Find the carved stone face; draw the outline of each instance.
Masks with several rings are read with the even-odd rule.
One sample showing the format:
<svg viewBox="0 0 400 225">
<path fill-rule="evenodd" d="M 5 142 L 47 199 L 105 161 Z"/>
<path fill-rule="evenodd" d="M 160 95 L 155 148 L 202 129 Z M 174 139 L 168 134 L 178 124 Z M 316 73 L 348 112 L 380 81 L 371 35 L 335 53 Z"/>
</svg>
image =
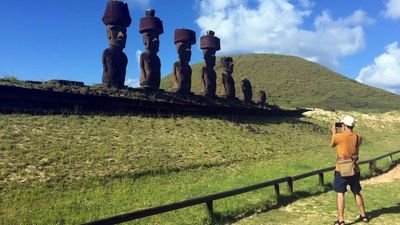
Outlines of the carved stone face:
<svg viewBox="0 0 400 225">
<path fill-rule="evenodd" d="M 215 66 L 216 62 L 215 50 L 204 50 L 203 52 L 203 56 L 207 67 L 212 68 Z"/>
<path fill-rule="evenodd" d="M 180 42 L 176 44 L 179 57 L 179 60 L 182 62 L 189 63 L 189 62 L 191 59 L 191 45 L 187 43 L 184 43 Z"/>
<path fill-rule="evenodd" d="M 233 66 L 234 68 L 233 60 L 231 59 L 226 59 L 225 61 L 224 59 L 223 66 L 223 70 L 228 73 L 233 73 Z"/>
<path fill-rule="evenodd" d="M 157 53 L 159 50 L 159 43 L 160 45 L 159 39 L 159 35 L 158 35 L 153 32 L 145 32 L 147 33 L 143 33 L 143 40 L 146 51 L 148 51 L 152 53 Z"/>
<path fill-rule="evenodd" d="M 117 25 L 107 25 L 107 36 L 109 40 L 109 44 L 116 47 L 125 48 L 125 46 L 127 38 L 127 31 L 126 27 L 121 26 Z"/>
</svg>

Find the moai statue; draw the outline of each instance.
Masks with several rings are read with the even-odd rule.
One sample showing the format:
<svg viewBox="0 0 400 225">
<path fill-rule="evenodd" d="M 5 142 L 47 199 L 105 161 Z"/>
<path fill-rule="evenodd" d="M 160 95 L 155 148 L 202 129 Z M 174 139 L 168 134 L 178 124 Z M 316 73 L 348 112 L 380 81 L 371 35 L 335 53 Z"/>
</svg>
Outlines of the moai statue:
<svg viewBox="0 0 400 225">
<path fill-rule="evenodd" d="M 233 59 L 230 57 L 222 57 L 221 60 L 222 70 L 223 68 L 222 77 L 223 95 L 225 97 L 229 99 L 236 99 L 235 94 L 235 83 L 232 77 L 233 69 L 234 65 L 233 63 Z"/>
<path fill-rule="evenodd" d="M 201 78 L 203 89 L 203 94 L 208 97 L 216 97 L 216 73 L 214 69 L 215 64 L 216 60 L 216 51 L 220 50 L 220 39 L 214 36 L 215 32 L 210 30 L 205 33 L 207 34 L 200 38 L 200 47 L 203 51 L 203 57 L 205 61 L 205 65 L 202 69 L 202 73 Z"/>
<path fill-rule="evenodd" d="M 243 79 L 241 82 L 242 98 L 243 101 L 246 102 L 251 102 L 252 100 L 252 86 L 249 80 L 247 79 Z"/>
<path fill-rule="evenodd" d="M 107 33 L 107 37 L 109 41 L 109 47 L 103 53 L 102 60 L 103 66 L 103 70 L 102 83 L 107 87 L 123 88 L 125 80 L 126 72 L 126 68 L 128 61 L 128 59 L 123 50 L 125 46 L 127 38 L 127 27 L 129 27 L 132 22 L 127 4 L 120 1 L 114 0 L 110 0 L 107 5 L 102 21 L 106 26 Z"/>
<path fill-rule="evenodd" d="M 155 17 L 155 9 L 146 9 L 146 16 L 140 19 L 140 26 L 139 31 L 143 37 L 143 41 L 145 48 L 145 52 L 142 53 L 140 57 L 140 67 L 141 71 L 140 84 L 141 87 L 148 88 L 159 89 L 160 86 L 161 72 L 160 73 L 161 63 L 159 57 L 156 55 L 159 50 L 159 35 L 163 33 L 163 24 L 161 20 L 157 17 Z"/>
<path fill-rule="evenodd" d="M 258 104 L 264 105 L 265 104 L 267 99 L 266 92 L 264 91 L 258 91 L 255 98 L 255 103 Z"/>
<path fill-rule="evenodd" d="M 187 93 L 191 93 L 191 82 L 192 70 L 188 62 L 191 60 L 191 45 L 196 44 L 196 35 L 194 31 L 186 29 L 176 29 L 174 35 L 174 41 L 179 57 L 179 61 L 175 62 L 173 67 L 174 83 L 175 83 L 173 89 L 176 93 L 180 93 L 184 94 Z"/>
</svg>

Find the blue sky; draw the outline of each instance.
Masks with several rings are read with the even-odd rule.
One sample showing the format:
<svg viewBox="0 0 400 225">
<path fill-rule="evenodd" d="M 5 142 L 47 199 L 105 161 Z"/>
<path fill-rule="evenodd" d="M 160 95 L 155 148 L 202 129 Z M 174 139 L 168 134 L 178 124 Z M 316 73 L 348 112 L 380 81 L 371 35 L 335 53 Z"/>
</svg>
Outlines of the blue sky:
<svg viewBox="0 0 400 225">
<path fill-rule="evenodd" d="M 400 0 L 215 0 L 125 0 L 129 5 L 133 23 L 128 29 L 128 41 L 124 51 L 129 59 L 126 82 L 130 85 L 136 85 L 140 74 L 136 57 L 143 49 L 142 38 L 138 31 L 138 24 L 146 8 L 154 8 L 158 17 L 163 20 L 165 33 L 160 36 L 160 55 L 163 76 L 170 73 L 177 56 L 173 42 L 173 33 L 176 28 L 186 28 L 196 30 L 198 40 L 206 30 L 214 30 L 217 36 L 221 38 L 221 51 L 216 55 L 225 55 L 241 53 L 272 53 L 298 56 L 321 64 L 352 79 L 399 94 L 400 88 Z M 14 75 L 23 80 L 36 80 L 65 79 L 82 81 L 89 85 L 101 82 L 102 71 L 101 58 L 102 53 L 108 46 L 104 25 L 101 21 L 107 0 L 72 0 L 64 1 L 44 0 L 38 1 L 28 0 L 0 1 L 0 24 L 2 29 L 0 37 L 0 77 Z M 192 63 L 202 62 L 202 58 L 198 43 L 192 47 Z"/>
</svg>

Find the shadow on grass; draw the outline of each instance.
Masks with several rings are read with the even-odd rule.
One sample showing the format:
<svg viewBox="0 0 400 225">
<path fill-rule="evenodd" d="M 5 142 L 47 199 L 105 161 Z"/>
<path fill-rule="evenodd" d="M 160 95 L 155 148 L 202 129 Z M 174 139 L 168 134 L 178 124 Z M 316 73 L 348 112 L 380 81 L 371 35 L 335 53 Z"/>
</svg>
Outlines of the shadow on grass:
<svg viewBox="0 0 400 225">
<path fill-rule="evenodd" d="M 395 206 L 387 207 L 373 210 L 369 212 L 366 212 L 366 213 L 371 221 L 380 216 L 386 214 L 399 214 L 400 212 L 400 203 L 396 203 L 398 204 Z M 356 224 L 362 221 L 357 220 L 350 223 L 346 223 L 350 225 L 352 224 Z"/>
<path fill-rule="evenodd" d="M 367 212 L 367 216 L 368 214 L 370 218 L 372 220 L 375 218 L 380 216 L 384 214 L 399 214 L 400 212 L 400 202 L 399 204 L 398 202 L 396 206 L 387 207 L 374 210 Z"/>
<path fill-rule="evenodd" d="M 264 205 L 262 209 L 255 209 L 248 211 L 244 213 L 239 216 L 222 214 L 223 213 L 215 212 L 214 211 L 213 218 L 209 219 L 206 223 L 214 225 L 222 225 L 234 223 L 239 221 L 245 218 L 255 214 L 263 213 L 283 207 L 288 205 L 300 199 L 309 197 L 316 196 L 329 192 L 333 189 L 332 184 L 326 184 L 321 191 L 313 192 L 312 193 L 303 191 L 299 191 L 295 192 L 290 196 L 278 196 L 276 200 L 277 202 L 276 204 L 268 203 L 268 202 Z"/>
</svg>

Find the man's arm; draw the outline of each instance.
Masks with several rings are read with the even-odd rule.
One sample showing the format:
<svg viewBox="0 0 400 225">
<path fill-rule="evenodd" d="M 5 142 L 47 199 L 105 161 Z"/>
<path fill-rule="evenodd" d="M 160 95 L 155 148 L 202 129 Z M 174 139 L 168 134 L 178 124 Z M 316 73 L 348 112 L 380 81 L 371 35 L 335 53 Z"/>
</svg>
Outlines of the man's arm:
<svg viewBox="0 0 400 225">
<path fill-rule="evenodd" d="M 335 125 L 334 123 L 331 129 L 332 133 L 331 140 L 331 147 L 335 147 L 337 144 L 335 141 L 335 135 L 337 132 Z"/>
</svg>

